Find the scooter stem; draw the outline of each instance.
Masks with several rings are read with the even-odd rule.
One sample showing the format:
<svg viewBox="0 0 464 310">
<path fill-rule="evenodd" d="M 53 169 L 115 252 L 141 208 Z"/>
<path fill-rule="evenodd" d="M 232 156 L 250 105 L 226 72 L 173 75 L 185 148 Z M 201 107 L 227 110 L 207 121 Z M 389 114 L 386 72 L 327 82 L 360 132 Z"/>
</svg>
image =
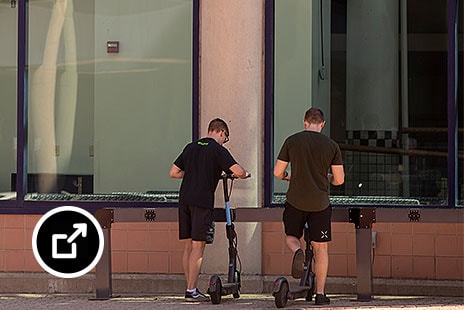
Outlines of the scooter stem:
<svg viewBox="0 0 464 310">
<path fill-rule="evenodd" d="M 227 226 L 231 226 L 232 224 L 231 214 L 230 203 L 229 201 L 226 201 L 225 211 L 226 215 L 226 224 Z"/>
</svg>

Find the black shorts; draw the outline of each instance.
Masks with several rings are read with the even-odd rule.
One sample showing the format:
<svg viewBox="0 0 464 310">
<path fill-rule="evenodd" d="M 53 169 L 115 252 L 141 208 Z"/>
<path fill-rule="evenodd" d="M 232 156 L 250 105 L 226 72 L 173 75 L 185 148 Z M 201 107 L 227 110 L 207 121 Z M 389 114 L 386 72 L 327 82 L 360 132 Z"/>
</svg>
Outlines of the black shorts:
<svg viewBox="0 0 464 310">
<path fill-rule="evenodd" d="M 205 241 L 209 244 L 213 242 L 214 236 L 214 229 L 215 225 L 214 220 L 214 210 L 209 208 L 205 208 L 194 206 L 179 205 L 178 213 L 179 227 L 179 239 L 188 239 L 190 238 L 195 241 Z"/>
<path fill-rule="evenodd" d="M 330 204 L 325 210 L 314 212 L 304 211 L 297 209 L 287 202 L 285 204 L 285 209 L 283 213 L 283 219 L 285 230 L 285 234 L 289 236 L 293 236 L 299 239 L 303 236 L 304 227 L 306 222 L 309 224 L 309 233 L 310 239 L 317 242 L 327 242 L 331 241 L 331 222 L 332 208 Z"/>
</svg>

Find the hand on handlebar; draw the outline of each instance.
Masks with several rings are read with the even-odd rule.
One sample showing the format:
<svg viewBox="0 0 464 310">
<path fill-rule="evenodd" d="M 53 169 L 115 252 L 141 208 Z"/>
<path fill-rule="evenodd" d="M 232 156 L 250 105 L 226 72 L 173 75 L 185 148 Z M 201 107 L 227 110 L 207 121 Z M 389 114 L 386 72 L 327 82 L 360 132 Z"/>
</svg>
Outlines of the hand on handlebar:
<svg viewBox="0 0 464 310">
<path fill-rule="evenodd" d="M 230 172 L 226 173 L 224 172 L 222 175 L 223 178 L 234 179 L 238 179 L 239 177 L 235 175 L 236 174 Z M 251 176 L 251 173 L 247 171 L 246 170 L 245 177 L 244 175 L 243 179 L 248 178 L 252 177 Z"/>
</svg>

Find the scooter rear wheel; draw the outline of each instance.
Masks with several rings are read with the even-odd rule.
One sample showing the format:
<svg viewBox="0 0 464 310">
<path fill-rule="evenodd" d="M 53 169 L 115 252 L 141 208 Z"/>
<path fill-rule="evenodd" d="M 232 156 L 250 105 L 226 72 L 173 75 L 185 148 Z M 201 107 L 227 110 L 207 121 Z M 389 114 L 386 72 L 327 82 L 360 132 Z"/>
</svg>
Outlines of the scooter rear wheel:
<svg viewBox="0 0 464 310">
<path fill-rule="evenodd" d="M 308 291 L 305 299 L 307 300 L 305 301 L 312 301 L 313 296 L 315 291 L 315 277 L 314 273 L 311 272 L 310 277 L 309 275 L 309 280 L 308 280 L 310 285 L 310 289 Z"/>
<path fill-rule="evenodd" d="M 238 287 L 236 292 L 233 293 L 233 297 L 235 298 L 239 298 L 240 296 L 240 288 L 241 284 L 240 273 L 241 272 L 237 271 L 235 273 L 235 280 L 237 284 L 238 282 Z"/>
<path fill-rule="evenodd" d="M 274 293 L 275 299 L 275 304 L 277 308 L 283 308 L 286 306 L 288 299 L 289 285 L 287 281 L 283 281 L 280 286 L 279 290 L 278 291 Z"/>
</svg>

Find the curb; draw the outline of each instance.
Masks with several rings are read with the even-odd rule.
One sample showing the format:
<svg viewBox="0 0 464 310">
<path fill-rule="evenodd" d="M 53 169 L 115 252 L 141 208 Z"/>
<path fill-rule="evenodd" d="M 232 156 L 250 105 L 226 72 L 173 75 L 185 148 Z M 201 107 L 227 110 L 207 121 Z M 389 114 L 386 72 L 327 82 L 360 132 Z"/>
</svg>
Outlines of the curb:
<svg viewBox="0 0 464 310">
<path fill-rule="evenodd" d="M 61 279 L 45 273 L 0 273 L 0 294 L 7 293 L 36 293 L 95 294 L 95 274 L 89 274 L 73 279 Z M 386 279 L 374 278 L 373 283 L 373 295 L 386 296 L 429 296 L 464 297 L 464 281 L 451 281 L 396 279 Z M 112 274 L 112 288 L 113 294 L 161 294 L 165 293 L 182 294 L 185 288 L 184 275 L 154 274 Z M 279 276 L 241 275 L 242 284 L 241 293 L 254 294 L 271 293 L 273 286 L 273 282 Z M 327 277 L 326 292 L 332 294 L 356 294 L 356 278 Z M 200 274 L 198 287 L 206 291 L 211 275 Z M 298 281 L 287 275 L 288 282 L 292 285 L 297 285 Z M 223 281 L 227 281 L 227 275 L 219 275 Z"/>
</svg>

